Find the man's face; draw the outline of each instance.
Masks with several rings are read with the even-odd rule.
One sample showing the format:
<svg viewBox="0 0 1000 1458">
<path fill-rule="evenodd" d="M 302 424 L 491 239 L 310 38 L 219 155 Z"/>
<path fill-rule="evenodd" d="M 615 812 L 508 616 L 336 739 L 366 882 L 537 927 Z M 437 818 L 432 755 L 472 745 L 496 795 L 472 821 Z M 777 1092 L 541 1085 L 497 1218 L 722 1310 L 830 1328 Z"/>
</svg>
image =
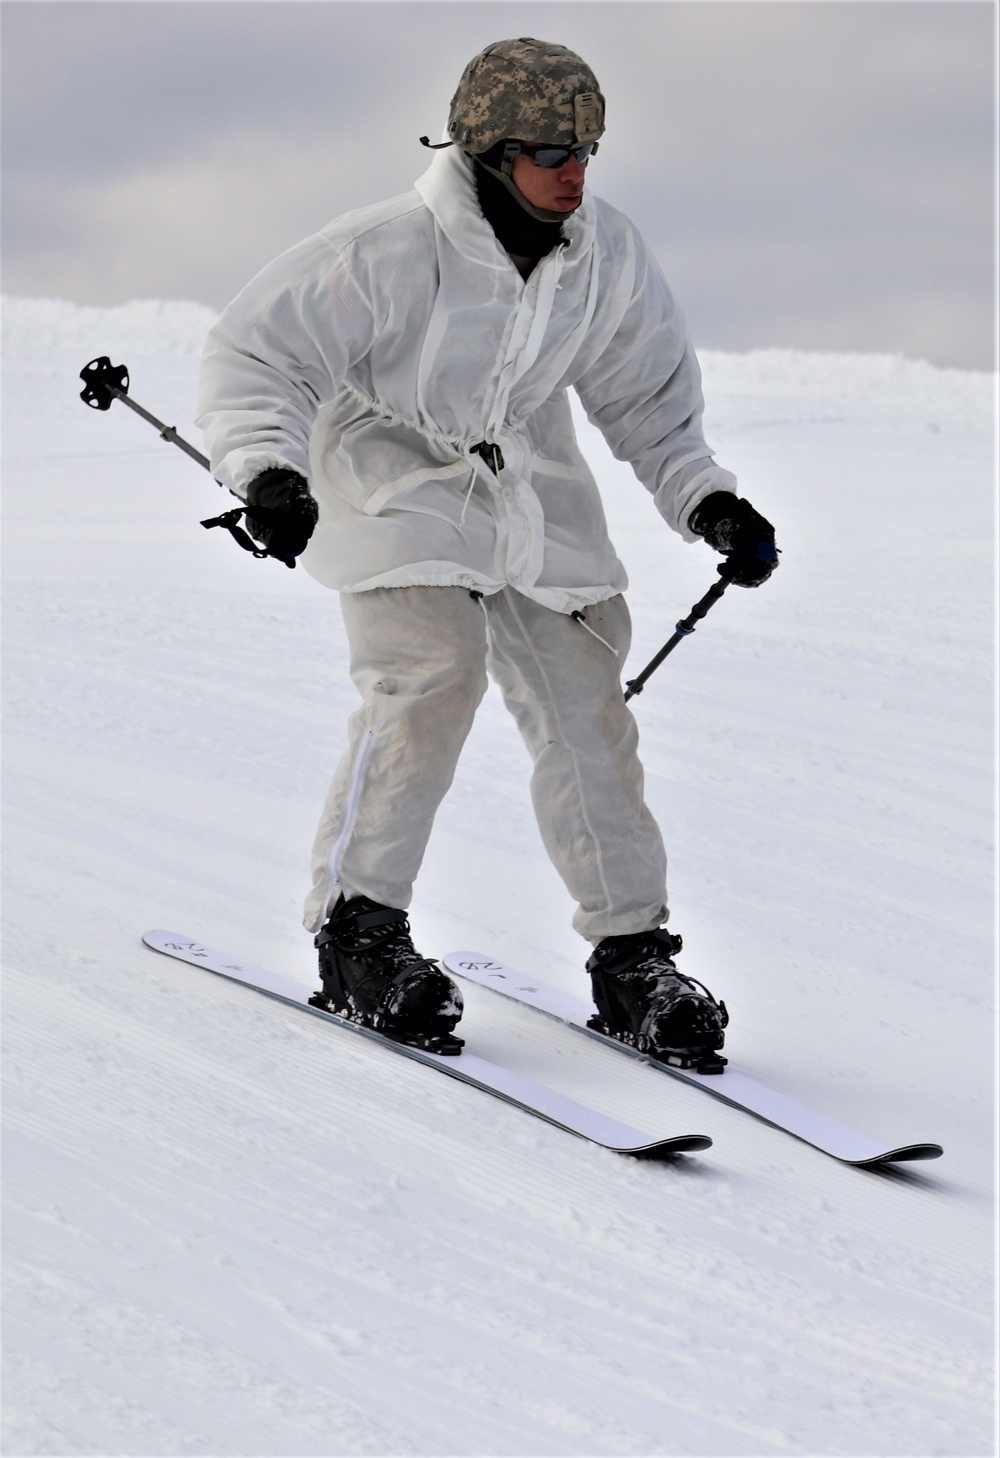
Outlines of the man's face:
<svg viewBox="0 0 1000 1458">
<path fill-rule="evenodd" d="M 536 166 L 530 157 L 520 153 L 513 160 L 512 179 L 516 187 L 533 206 L 553 212 L 569 213 L 579 206 L 582 198 L 587 161 L 581 164 L 571 154 L 560 167 L 546 169 Z"/>
</svg>

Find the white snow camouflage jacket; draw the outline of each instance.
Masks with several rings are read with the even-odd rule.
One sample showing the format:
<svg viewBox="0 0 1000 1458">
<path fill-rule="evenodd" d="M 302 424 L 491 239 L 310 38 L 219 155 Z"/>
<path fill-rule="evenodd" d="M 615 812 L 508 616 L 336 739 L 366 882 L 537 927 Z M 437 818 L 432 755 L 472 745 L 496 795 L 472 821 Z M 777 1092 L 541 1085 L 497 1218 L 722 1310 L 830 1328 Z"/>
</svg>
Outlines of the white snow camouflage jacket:
<svg viewBox="0 0 1000 1458">
<path fill-rule="evenodd" d="M 441 151 L 411 193 L 347 214 L 275 260 L 228 306 L 209 335 L 203 359 L 198 414 L 216 479 L 241 498 L 253 477 L 270 466 L 289 466 L 310 480 L 320 519 L 301 562 L 318 581 L 343 592 L 412 585 L 456 585 L 490 594 L 508 585 L 555 611 L 571 612 L 624 591 L 627 576 L 610 543 L 598 488 L 576 442 L 567 390 L 572 386 L 617 458 L 629 461 L 667 522 L 689 540 L 688 516 L 704 495 L 735 488 L 735 477 L 715 465 L 701 433 L 702 400 L 699 368 L 671 293 L 636 229 L 617 210 L 589 195 L 564 224 L 565 243 L 539 262 L 525 283 L 480 211 L 469 158 L 456 148 Z M 496 476 L 474 447 L 483 442 L 499 447 L 504 463 Z"/>
</svg>

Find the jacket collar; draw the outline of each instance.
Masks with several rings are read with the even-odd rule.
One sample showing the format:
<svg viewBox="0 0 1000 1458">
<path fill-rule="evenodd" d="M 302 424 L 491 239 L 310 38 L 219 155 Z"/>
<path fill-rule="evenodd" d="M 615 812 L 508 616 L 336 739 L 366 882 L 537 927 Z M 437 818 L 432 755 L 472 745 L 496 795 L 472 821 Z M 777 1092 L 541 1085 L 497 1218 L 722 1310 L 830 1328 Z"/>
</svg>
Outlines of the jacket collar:
<svg viewBox="0 0 1000 1458">
<path fill-rule="evenodd" d="M 472 160 L 456 146 L 435 153 L 429 169 L 414 183 L 416 190 L 451 243 L 461 255 L 470 261 L 494 269 L 509 267 L 509 261 L 492 228 L 483 216 L 475 189 Z M 585 190 L 583 202 L 566 220 L 563 226 L 566 239 L 564 262 L 568 264 L 576 261 L 592 248 L 595 234 L 595 208 L 593 198 Z"/>
</svg>

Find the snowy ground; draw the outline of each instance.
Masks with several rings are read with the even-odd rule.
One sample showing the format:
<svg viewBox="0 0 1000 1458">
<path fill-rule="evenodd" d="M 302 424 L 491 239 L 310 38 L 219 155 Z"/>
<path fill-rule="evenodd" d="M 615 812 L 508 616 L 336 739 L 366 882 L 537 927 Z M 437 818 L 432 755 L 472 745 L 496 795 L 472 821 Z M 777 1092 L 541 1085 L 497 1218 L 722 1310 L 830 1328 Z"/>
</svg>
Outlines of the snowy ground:
<svg viewBox="0 0 1000 1458">
<path fill-rule="evenodd" d="M 311 832 L 353 700 L 336 600 L 303 574 L 251 559 L 197 521 L 227 504 L 209 478 L 123 407 L 91 414 L 77 400 L 77 370 L 98 352 L 129 362 L 134 397 L 189 435 L 198 346 L 210 316 L 190 304 L 105 311 L 12 300 L 6 311 L 6 509 L 5 1452 L 12 1454 L 984 1454 L 993 1450 L 993 1024 L 991 872 L 991 378 L 892 359 L 772 353 L 705 357 L 709 440 L 779 530 L 783 568 L 761 592 L 731 591 L 637 701 L 649 798 L 672 850 L 673 926 L 685 934 L 684 962 L 731 1005 L 730 1056 L 776 1086 L 889 1140 L 939 1140 L 946 1157 L 893 1174 L 861 1173 L 485 993 L 468 996 L 469 1046 L 653 1132 L 707 1131 L 714 1149 L 661 1166 L 602 1152 L 406 1061 L 143 949 L 141 930 L 166 925 L 309 982 L 313 952 L 298 923 Z M 412 916 L 421 948 L 479 947 L 580 993 L 585 952 L 530 818 L 525 751 L 491 693 L 440 817 Z M 584 426 L 630 577 L 638 670 L 714 578 L 714 557 L 663 529 L 640 487 Z"/>
</svg>

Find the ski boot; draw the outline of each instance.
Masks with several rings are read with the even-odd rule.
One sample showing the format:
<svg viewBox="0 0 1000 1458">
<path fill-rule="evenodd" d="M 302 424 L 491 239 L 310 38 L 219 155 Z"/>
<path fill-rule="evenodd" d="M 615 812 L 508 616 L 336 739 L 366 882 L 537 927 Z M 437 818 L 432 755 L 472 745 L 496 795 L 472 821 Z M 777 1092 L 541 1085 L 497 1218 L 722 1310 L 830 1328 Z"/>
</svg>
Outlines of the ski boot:
<svg viewBox="0 0 1000 1458">
<path fill-rule="evenodd" d="M 670 1066 L 705 1073 L 722 1073 L 726 1060 L 720 1054 L 729 1012 L 703 985 L 679 972 L 672 957 L 682 948 L 682 938 L 661 929 L 643 933 L 607 937 L 598 944 L 587 964 L 598 1014 L 588 1021 L 588 1026 Z"/>
<path fill-rule="evenodd" d="M 372 1029 L 394 1040 L 442 1054 L 459 1054 L 464 1042 L 452 1033 L 463 1012 L 463 1000 L 459 989 L 433 961 L 420 957 L 413 945 L 405 912 L 384 906 L 360 895 L 347 900 L 341 897 L 315 940 L 323 989 L 310 998 L 310 1004 Z"/>
</svg>

